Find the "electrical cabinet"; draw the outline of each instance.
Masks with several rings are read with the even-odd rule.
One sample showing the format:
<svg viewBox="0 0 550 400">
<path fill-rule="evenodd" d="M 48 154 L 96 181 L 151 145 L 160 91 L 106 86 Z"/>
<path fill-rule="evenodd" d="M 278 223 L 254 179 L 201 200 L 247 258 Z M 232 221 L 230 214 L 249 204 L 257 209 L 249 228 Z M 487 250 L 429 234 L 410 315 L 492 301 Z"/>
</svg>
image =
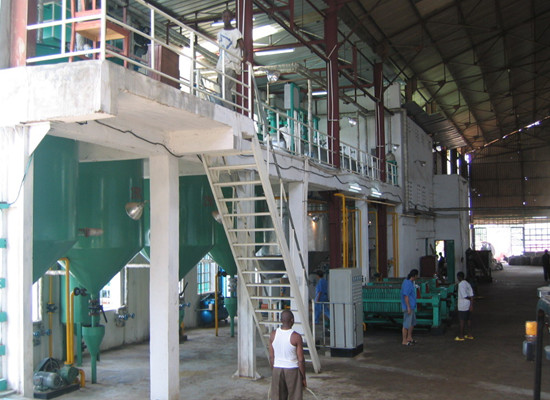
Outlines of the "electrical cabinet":
<svg viewBox="0 0 550 400">
<path fill-rule="evenodd" d="M 363 351 L 363 328 L 362 285 L 362 276 L 361 269 L 357 268 L 343 268 L 341 269 L 331 269 L 329 275 L 330 313 L 330 338 L 331 356 L 353 357 Z"/>
</svg>

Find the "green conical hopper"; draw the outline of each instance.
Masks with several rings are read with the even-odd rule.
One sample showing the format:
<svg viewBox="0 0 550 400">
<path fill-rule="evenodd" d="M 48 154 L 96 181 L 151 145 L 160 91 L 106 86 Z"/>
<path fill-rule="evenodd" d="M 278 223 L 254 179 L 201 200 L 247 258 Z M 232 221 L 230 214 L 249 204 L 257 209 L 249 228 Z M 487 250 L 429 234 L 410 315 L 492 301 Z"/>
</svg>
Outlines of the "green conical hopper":
<svg viewBox="0 0 550 400">
<path fill-rule="evenodd" d="M 212 216 L 212 205 L 214 201 L 206 175 L 200 176 L 183 176 L 179 178 L 180 211 L 179 236 L 180 247 L 179 248 L 179 278 L 181 279 L 211 250 L 214 245 L 214 226 L 215 222 Z M 149 237 L 150 225 L 150 218 L 145 212 L 145 237 Z M 146 257 L 150 257 L 150 249 L 147 245 L 142 252 Z M 147 196 L 149 183 L 146 179 L 145 186 Z"/>
<path fill-rule="evenodd" d="M 76 195 L 78 175 L 78 148 L 75 141 L 51 136 L 46 136 L 34 152 L 33 209 L 33 282 L 35 282 L 71 248 L 77 240 L 76 221 Z"/>
<path fill-rule="evenodd" d="M 96 375 L 96 363 L 99 352 L 99 348 L 102 340 L 105 334 L 105 325 L 98 325 L 96 326 L 82 326 L 82 335 L 90 353 L 91 363 L 91 382 L 95 384 L 97 380 Z"/>
<path fill-rule="evenodd" d="M 79 167 L 79 180 L 77 202 L 77 226 L 79 230 L 91 228 L 103 230 L 99 236 L 79 237 L 77 242 L 67 254 L 70 261 L 70 271 L 75 277 L 88 291 L 90 295 L 98 294 L 101 289 L 143 248 L 143 230 L 141 220 L 132 220 L 125 212 L 125 203 L 143 201 L 143 160 L 130 160 L 88 163 L 81 163 Z"/>
<path fill-rule="evenodd" d="M 215 245 L 210 251 L 210 254 L 215 262 L 230 275 L 237 275 L 237 267 L 222 223 L 214 223 Z M 230 197 L 232 193 L 231 188 L 222 188 L 222 192 L 226 198 Z M 217 211 L 215 202 L 213 201 L 211 205 L 211 212 Z M 231 212 L 231 203 L 227 203 L 228 211 Z M 211 190 L 209 194 L 213 196 Z"/>
<path fill-rule="evenodd" d="M 214 247 L 210 250 L 210 254 L 215 262 L 226 272 L 230 275 L 237 275 L 237 267 L 226 235 L 222 224 L 216 223 L 215 228 L 215 243 Z"/>
</svg>

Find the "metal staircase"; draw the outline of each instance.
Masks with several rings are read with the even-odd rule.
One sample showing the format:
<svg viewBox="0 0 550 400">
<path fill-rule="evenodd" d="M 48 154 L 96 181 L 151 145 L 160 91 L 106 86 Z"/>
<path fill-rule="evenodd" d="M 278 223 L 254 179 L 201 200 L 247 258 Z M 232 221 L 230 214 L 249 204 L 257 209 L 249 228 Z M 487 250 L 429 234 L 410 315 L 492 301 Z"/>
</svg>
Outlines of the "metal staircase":
<svg viewBox="0 0 550 400">
<path fill-rule="evenodd" d="M 229 155 L 203 155 L 202 159 L 215 199 L 220 216 L 238 268 L 239 284 L 246 286 L 249 303 L 254 312 L 254 319 L 264 346 L 268 350 L 270 332 L 280 326 L 280 312 L 287 307 L 296 315 L 294 329 L 303 335 L 306 360 L 312 362 L 315 372 L 320 372 L 320 363 L 308 318 L 307 305 L 303 300 L 299 290 L 298 281 L 304 282 L 307 277 L 303 261 L 303 255 L 299 254 L 301 266 L 297 273 L 292 263 L 290 247 L 299 253 L 299 248 L 293 232 L 284 232 L 282 210 L 286 211 L 285 205 L 286 197 L 282 182 L 279 178 L 279 193 L 276 199 L 269 177 L 269 149 L 264 160 L 264 153 L 255 134 L 250 141 L 243 141 L 243 149 Z"/>
</svg>

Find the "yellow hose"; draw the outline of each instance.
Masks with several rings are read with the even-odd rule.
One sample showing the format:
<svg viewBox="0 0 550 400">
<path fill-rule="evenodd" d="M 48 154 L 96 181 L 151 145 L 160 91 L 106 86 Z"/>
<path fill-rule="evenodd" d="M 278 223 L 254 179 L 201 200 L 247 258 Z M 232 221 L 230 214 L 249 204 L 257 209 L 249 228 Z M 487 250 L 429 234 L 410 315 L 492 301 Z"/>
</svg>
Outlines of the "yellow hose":
<svg viewBox="0 0 550 400">
<path fill-rule="evenodd" d="M 66 315 L 66 351 L 67 359 L 65 362 L 66 365 L 71 365 L 70 357 L 72 352 L 71 320 L 70 299 L 70 262 L 68 258 L 65 257 L 58 260 L 65 262 L 65 279 L 66 277 L 65 286 Z"/>
<path fill-rule="evenodd" d="M 85 371 L 81 369 L 79 369 L 80 385 L 81 387 L 85 387 Z"/>
</svg>

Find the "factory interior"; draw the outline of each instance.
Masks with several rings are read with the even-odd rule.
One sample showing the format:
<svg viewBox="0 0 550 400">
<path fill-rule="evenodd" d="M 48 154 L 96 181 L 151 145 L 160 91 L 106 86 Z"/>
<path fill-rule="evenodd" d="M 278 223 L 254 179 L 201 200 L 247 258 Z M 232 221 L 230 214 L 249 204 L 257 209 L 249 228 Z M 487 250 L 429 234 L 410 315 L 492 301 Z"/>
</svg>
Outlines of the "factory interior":
<svg viewBox="0 0 550 400">
<path fill-rule="evenodd" d="M 271 372 L 268 355 L 270 333 L 281 325 L 281 311 L 291 310 L 304 345 L 308 386 L 303 399 L 550 399 L 550 342 L 550 275 L 543 274 L 544 251 L 550 248 L 550 69 L 550 5 L 549 1 L 395 0 L 0 0 L 0 399 L 270 399 Z M 415 345 L 401 346 L 401 284 L 417 268 Z M 462 271 L 474 289 L 473 340 L 458 342 L 457 275 Z M 238 33 L 239 60 L 223 47 L 227 30 Z M 316 299 L 321 272 L 328 285 L 328 301 Z M 221 15 L 229 9 L 233 19 Z"/>
</svg>

